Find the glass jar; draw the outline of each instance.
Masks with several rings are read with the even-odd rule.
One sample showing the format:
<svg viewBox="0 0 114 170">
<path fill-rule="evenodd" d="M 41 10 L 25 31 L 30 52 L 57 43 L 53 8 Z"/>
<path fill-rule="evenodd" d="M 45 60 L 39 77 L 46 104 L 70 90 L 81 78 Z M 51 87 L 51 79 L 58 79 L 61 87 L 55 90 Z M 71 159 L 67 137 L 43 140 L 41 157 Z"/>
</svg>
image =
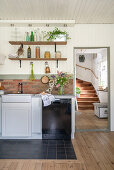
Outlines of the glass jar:
<svg viewBox="0 0 114 170">
<path fill-rule="evenodd" d="M 49 51 L 45 51 L 44 58 L 52 58 L 50 56 L 50 52 Z"/>
<path fill-rule="evenodd" d="M 36 58 L 40 58 L 40 47 L 38 45 L 36 48 Z"/>
<path fill-rule="evenodd" d="M 59 51 L 55 52 L 55 58 L 61 58 L 61 53 L 62 52 Z"/>
</svg>

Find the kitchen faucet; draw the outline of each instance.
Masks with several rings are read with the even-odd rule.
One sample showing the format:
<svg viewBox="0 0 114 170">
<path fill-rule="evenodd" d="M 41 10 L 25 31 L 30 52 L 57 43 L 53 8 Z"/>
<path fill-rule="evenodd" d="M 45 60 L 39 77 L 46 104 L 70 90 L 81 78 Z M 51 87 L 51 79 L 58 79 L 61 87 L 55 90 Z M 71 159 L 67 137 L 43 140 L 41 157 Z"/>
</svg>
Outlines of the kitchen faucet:
<svg viewBox="0 0 114 170">
<path fill-rule="evenodd" d="M 23 84 L 22 83 L 18 83 L 18 93 L 22 93 L 21 94 L 23 93 Z M 19 89 L 21 85 L 21 90 L 19 90 Z"/>
</svg>

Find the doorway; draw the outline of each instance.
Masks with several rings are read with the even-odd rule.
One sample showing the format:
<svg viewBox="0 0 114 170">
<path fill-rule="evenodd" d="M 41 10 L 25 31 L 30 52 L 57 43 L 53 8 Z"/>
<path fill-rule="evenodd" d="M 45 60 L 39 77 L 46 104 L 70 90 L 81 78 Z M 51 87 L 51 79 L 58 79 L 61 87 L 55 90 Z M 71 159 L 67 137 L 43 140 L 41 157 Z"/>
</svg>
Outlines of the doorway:
<svg viewBox="0 0 114 170">
<path fill-rule="evenodd" d="M 74 58 L 75 82 L 76 106 L 76 131 L 105 131 L 110 130 L 110 78 L 110 54 L 109 56 L 110 48 L 108 47 L 76 47 L 78 48 L 74 48 Z"/>
</svg>

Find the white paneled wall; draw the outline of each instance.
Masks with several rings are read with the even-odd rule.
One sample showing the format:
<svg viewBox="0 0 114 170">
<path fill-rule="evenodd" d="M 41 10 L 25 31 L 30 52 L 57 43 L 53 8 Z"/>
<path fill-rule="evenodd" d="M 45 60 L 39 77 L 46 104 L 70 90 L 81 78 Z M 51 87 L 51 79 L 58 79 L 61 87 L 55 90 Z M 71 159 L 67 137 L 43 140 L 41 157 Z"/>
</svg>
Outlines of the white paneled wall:
<svg viewBox="0 0 114 170">
<path fill-rule="evenodd" d="M 71 28 L 67 28 L 67 29 L 70 33 L 71 40 L 69 40 L 67 46 L 56 47 L 59 49 L 57 50 L 61 50 L 63 54 L 63 57 L 68 57 L 68 60 L 65 62 L 60 62 L 59 69 L 60 70 L 67 71 L 72 73 L 73 71 L 73 47 L 110 47 L 110 90 L 111 110 L 111 130 L 114 130 L 114 103 L 113 105 L 114 101 L 114 37 L 113 39 L 114 31 L 114 24 L 77 24 L 79 25 L 75 25 L 75 27 Z M 19 65 L 19 63 L 17 62 L 13 62 L 7 59 L 5 63 L 6 64 L 2 66 L 1 64 L 0 69 L 0 74 L 12 74 L 16 73 L 21 74 L 26 74 L 30 72 L 29 65 L 29 63 L 25 62 L 22 63 L 22 67 L 20 70 Z M 0 28 L 0 52 L 4 52 L 5 56 L 6 55 L 12 51 L 12 46 L 8 44 L 8 42 L 10 39 L 10 33 L 11 29 L 7 28 Z M 35 63 L 35 73 L 39 73 L 43 71 L 44 70 L 44 66 L 38 63 Z M 54 73 L 56 69 L 55 67 L 55 63 L 51 63 L 53 64 L 49 66 L 52 67 L 53 67 L 53 71 Z"/>
</svg>

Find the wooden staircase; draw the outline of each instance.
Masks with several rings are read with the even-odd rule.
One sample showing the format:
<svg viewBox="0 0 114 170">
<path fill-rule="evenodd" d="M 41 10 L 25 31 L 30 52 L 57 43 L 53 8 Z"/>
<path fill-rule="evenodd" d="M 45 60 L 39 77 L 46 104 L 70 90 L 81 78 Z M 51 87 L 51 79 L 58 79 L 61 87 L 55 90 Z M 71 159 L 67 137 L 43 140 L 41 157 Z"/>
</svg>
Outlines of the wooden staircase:
<svg viewBox="0 0 114 170">
<path fill-rule="evenodd" d="M 78 105 L 78 109 L 81 110 L 93 110 L 94 108 L 93 103 L 98 103 L 99 101 L 99 99 L 93 86 L 91 82 L 87 82 L 79 79 L 76 79 L 76 86 L 80 88 L 81 91 L 80 98 L 77 99 Z"/>
</svg>

